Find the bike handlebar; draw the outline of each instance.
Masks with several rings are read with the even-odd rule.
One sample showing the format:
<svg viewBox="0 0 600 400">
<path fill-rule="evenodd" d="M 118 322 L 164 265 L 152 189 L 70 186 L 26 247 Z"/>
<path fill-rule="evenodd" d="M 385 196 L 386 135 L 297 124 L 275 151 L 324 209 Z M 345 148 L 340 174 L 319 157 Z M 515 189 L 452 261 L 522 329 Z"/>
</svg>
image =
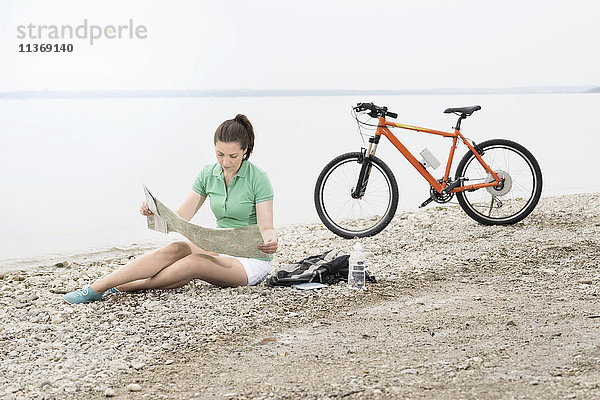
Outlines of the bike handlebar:
<svg viewBox="0 0 600 400">
<path fill-rule="evenodd" d="M 382 116 L 388 116 L 392 118 L 397 118 L 398 114 L 387 110 L 387 107 L 382 107 L 375 105 L 372 103 L 357 103 L 357 106 L 353 107 L 354 110 L 358 112 L 363 111 L 369 110 L 369 116 L 376 118 Z"/>
</svg>

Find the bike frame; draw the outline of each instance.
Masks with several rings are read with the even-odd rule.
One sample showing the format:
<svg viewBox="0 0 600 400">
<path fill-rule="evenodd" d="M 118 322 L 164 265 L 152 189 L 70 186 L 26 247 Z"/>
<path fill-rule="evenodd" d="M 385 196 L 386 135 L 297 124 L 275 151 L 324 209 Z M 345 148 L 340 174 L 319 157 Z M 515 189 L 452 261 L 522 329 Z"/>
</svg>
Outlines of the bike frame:
<svg viewBox="0 0 600 400">
<path fill-rule="evenodd" d="M 474 155 L 483 168 L 493 177 L 495 181 L 486 183 L 481 183 L 464 186 L 457 186 L 446 193 L 458 192 L 496 186 L 501 183 L 501 178 L 490 167 L 483 159 L 474 146 L 470 144 L 460 132 L 460 130 L 455 128 L 454 132 L 446 132 L 388 121 L 383 117 L 379 117 L 379 121 L 377 129 L 374 136 L 369 141 L 369 147 L 366 152 L 366 156 L 370 156 L 374 155 L 381 136 L 385 136 L 407 160 L 428 182 L 438 193 L 442 193 L 449 183 L 450 171 L 454 155 L 459 139 L 465 144 Z M 441 183 L 432 176 L 431 174 L 400 141 L 391 131 L 388 127 L 398 128 L 437 135 L 444 137 L 452 138 L 452 144 L 450 149 L 444 176 Z"/>
</svg>

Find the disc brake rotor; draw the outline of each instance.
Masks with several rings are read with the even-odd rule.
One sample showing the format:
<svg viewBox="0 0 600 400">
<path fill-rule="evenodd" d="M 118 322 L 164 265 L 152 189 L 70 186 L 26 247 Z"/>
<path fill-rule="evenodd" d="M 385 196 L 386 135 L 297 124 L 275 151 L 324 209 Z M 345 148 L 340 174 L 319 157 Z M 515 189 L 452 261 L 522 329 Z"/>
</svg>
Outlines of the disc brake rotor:
<svg viewBox="0 0 600 400">
<path fill-rule="evenodd" d="M 503 180 L 500 184 L 494 187 L 486 187 L 487 191 L 494 196 L 500 197 L 506 194 L 511 191 L 512 185 L 512 179 L 508 173 L 500 170 L 495 171 L 499 178 Z M 490 183 L 496 181 L 489 173 L 485 181 L 486 183 Z"/>
</svg>

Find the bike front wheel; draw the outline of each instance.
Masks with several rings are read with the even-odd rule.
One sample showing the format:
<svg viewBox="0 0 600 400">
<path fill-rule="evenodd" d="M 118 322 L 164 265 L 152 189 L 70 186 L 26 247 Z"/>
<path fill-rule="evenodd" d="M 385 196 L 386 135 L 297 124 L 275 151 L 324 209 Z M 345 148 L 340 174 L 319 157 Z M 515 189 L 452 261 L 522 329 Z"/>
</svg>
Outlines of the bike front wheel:
<svg viewBox="0 0 600 400">
<path fill-rule="evenodd" d="M 464 211 L 472 218 L 478 222 L 487 225 L 502 225 L 513 224 L 522 220 L 532 212 L 540 199 L 542 188 L 542 174 L 539 166 L 533 155 L 524 147 L 510 140 L 495 139 L 480 143 L 479 147 L 483 153 L 482 158 L 503 180 L 501 185 L 456 193 L 458 201 Z M 456 171 L 456 179 L 461 179 L 463 185 L 491 182 L 495 181 L 490 174 L 484 169 L 475 157 L 473 153 L 469 151 L 461 160 Z"/>
<path fill-rule="evenodd" d="M 374 235 L 382 231 L 392 219 L 396 211 L 398 203 L 398 189 L 395 177 L 389 167 L 381 160 L 374 156 L 366 158 L 359 152 L 353 152 L 338 156 L 326 165 L 317 179 L 314 196 L 315 206 L 320 219 L 326 227 L 334 233 L 344 238 L 365 237 Z M 370 163 L 370 171 L 363 196 L 353 199 L 352 194 L 358 183 L 360 171 L 366 161 Z"/>
</svg>

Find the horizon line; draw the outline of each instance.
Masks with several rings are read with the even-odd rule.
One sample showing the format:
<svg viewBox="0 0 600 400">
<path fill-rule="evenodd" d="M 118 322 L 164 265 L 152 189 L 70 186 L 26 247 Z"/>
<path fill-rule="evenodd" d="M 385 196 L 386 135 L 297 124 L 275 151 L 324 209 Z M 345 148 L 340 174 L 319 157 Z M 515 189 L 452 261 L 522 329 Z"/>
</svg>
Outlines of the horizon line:
<svg viewBox="0 0 600 400">
<path fill-rule="evenodd" d="M 442 88 L 420 89 L 94 89 L 72 90 L 54 90 L 50 89 L 0 91 L 0 98 L 9 99 L 44 98 L 82 98 L 155 97 L 273 97 L 296 96 L 328 96 L 359 95 L 419 95 L 474 94 L 544 94 L 577 93 L 595 93 L 600 91 L 600 87 L 592 85 L 564 86 L 555 85 L 551 86 L 532 86 L 497 88 Z"/>
</svg>

